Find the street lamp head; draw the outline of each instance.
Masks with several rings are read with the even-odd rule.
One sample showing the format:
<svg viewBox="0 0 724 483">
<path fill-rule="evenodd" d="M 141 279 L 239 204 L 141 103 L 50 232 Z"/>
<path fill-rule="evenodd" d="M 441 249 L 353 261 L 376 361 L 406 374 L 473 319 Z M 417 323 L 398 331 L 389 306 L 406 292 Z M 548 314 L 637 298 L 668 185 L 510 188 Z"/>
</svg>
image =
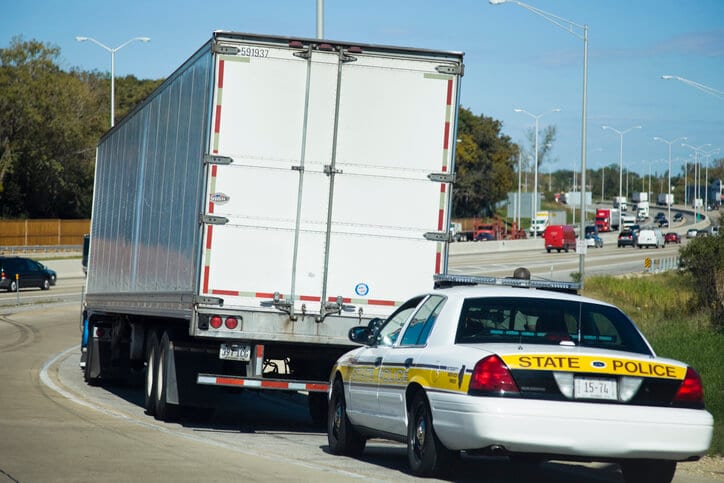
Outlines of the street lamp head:
<svg viewBox="0 0 724 483">
<path fill-rule="evenodd" d="M 509 2 L 507 1 L 509 0 L 489 0 L 489 3 L 493 5 L 498 5 Z"/>
<path fill-rule="evenodd" d="M 84 36 L 76 36 L 75 39 L 80 42 L 89 40 L 89 38 Z"/>
<path fill-rule="evenodd" d="M 661 78 L 667 80 L 675 78 L 673 77 L 675 76 L 667 75 L 662 75 Z"/>
<path fill-rule="evenodd" d="M 136 41 L 137 40 L 144 42 L 149 42 L 151 39 L 148 37 L 136 37 Z"/>
</svg>

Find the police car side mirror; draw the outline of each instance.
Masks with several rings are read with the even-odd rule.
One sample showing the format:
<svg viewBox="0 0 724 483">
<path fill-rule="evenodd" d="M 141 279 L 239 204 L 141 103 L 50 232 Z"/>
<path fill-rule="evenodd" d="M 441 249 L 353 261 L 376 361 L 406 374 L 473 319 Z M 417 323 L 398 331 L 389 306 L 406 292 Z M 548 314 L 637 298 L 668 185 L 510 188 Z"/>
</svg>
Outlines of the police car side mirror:
<svg viewBox="0 0 724 483">
<path fill-rule="evenodd" d="M 374 338 L 374 332 L 369 327 L 363 326 L 358 326 L 350 329 L 348 335 L 349 339 L 353 342 L 360 344 L 367 345 L 372 345 Z"/>
</svg>

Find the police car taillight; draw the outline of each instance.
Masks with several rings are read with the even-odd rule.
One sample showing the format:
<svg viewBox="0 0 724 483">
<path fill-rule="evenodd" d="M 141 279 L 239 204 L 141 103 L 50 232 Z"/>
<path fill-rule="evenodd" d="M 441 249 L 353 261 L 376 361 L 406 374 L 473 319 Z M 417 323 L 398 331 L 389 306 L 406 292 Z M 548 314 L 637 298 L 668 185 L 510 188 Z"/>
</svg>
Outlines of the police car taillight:
<svg viewBox="0 0 724 483">
<path fill-rule="evenodd" d="M 702 381 L 698 373 L 692 368 L 688 366 L 686 375 L 674 398 L 674 402 L 697 403 L 703 403 L 704 398 L 704 394 Z"/>
<path fill-rule="evenodd" d="M 479 361 L 474 368 L 469 387 L 469 392 L 503 393 L 520 392 L 509 370 L 502 360 L 497 355 L 491 355 Z"/>
</svg>

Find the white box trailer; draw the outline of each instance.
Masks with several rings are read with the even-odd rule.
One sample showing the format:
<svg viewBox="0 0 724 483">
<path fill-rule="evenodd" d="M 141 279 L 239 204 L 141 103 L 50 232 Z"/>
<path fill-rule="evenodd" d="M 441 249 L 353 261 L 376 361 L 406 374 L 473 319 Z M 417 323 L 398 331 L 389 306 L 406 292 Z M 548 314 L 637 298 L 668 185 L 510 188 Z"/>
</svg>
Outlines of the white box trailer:
<svg viewBox="0 0 724 483">
<path fill-rule="evenodd" d="M 97 151 L 90 252 L 84 314 L 89 334 L 85 379 L 92 384 L 146 368 L 146 410 L 160 419 L 172 418 L 179 406 L 211 405 L 213 386 L 310 392 L 310 410 L 315 421 L 326 417 L 327 379 L 335 358 L 351 348 L 347 330 L 363 322 L 385 317 L 410 296 L 433 287 L 433 277 L 446 271 L 459 89 L 463 68 L 463 53 L 215 31 L 211 39 L 138 106 L 101 139 Z"/>
</svg>

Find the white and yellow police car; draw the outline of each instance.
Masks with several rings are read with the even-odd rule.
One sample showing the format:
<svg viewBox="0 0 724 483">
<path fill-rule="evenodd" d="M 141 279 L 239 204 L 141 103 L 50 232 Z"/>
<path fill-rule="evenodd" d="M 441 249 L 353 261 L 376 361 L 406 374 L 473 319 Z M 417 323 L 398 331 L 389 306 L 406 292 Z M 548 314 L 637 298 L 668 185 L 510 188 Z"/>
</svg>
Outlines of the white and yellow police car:
<svg viewBox="0 0 724 483">
<path fill-rule="evenodd" d="M 406 443 L 411 472 L 419 476 L 445 473 L 460 452 L 487 455 L 505 455 L 527 461 L 560 460 L 608 461 L 620 464 L 625 481 L 671 481 L 678 462 L 696 460 L 707 452 L 712 438 L 713 418 L 704 406 L 702 381 L 694 369 L 679 361 L 658 357 L 630 318 L 616 306 L 574 294 L 565 284 L 539 284 L 529 280 L 496 279 L 495 284 L 512 286 L 454 286 L 431 291 L 406 301 L 386 321 L 376 320 L 350 330 L 350 339 L 363 345 L 340 357 L 330 377 L 328 436 L 330 449 L 334 454 L 360 455 L 370 437 L 382 437 Z M 447 284 L 457 278 L 440 276 Z M 550 285 L 568 290 L 553 292 Z"/>
</svg>

